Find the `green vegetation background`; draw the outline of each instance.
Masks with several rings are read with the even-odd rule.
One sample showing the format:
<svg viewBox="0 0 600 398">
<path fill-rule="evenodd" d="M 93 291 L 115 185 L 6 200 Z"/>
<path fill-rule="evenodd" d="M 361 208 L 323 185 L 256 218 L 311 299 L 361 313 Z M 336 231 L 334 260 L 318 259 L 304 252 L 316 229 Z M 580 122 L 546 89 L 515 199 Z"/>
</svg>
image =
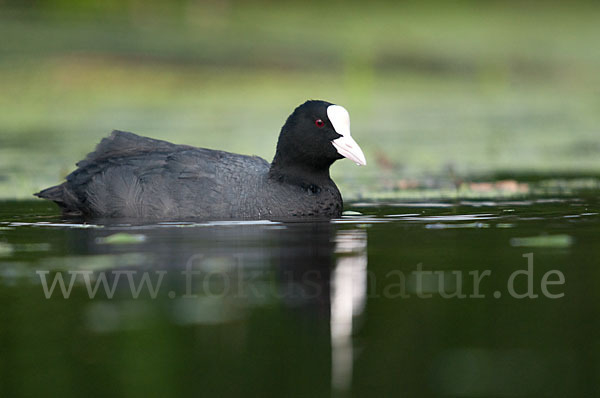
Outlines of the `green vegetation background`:
<svg viewBox="0 0 600 398">
<path fill-rule="evenodd" d="M 600 175 L 600 7 L 592 2 L 329 2 L 139 1 L 4 1 L 0 5 L 0 198 L 29 198 L 33 191 L 60 182 L 79 160 L 114 128 L 177 142 L 272 158 L 279 129 L 293 108 L 308 98 L 323 99 L 344 105 L 351 113 L 353 134 L 364 150 L 370 165 L 363 168 L 346 161 L 336 163 L 332 173 L 347 198 L 385 194 L 400 195 L 404 186 L 426 186 L 431 179 L 450 181 L 471 176 L 527 173 L 585 175 Z M 446 185 L 431 184 L 436 190 Z"/>
</svg>

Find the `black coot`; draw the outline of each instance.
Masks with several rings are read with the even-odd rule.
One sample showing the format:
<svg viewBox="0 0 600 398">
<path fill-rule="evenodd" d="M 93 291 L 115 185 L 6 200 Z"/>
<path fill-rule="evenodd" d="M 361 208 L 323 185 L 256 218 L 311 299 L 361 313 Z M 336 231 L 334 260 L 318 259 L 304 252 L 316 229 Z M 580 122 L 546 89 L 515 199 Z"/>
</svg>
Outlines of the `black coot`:
<svg viewBox="0 0 600 398">
<path fill-rule="evenodd" d="M 340 217 L 343 204 L 341 194 L 330 177 L 329 168 L 337 159 L 345 157 L 365 166 L 366 160 L 360 148 L 350 135 L 349 113 L 341 106 L 314 100 L 300 104 L 288 118 L 280 133 L 275 156 L 271 164 L 262 158 L 176 144 L 139 136 L 128 132 L 116 131 L 99 143 L 95 150 L 77 164 L 78 168 L 69 175 L 63 184 L 46 189 L 34 195 L 57 202 L 65 214 L 99 218 L 183 219 L 188 218 L 219 219 L 262 219 L 296 217 Z"/>
</svg>

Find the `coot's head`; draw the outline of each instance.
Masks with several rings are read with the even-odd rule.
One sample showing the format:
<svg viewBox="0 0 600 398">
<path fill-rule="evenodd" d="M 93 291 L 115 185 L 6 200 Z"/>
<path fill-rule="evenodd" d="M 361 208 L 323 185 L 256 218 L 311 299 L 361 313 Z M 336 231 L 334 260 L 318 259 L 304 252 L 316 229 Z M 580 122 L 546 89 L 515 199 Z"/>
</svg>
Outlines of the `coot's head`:
<svg viewBox="0 0 600 398">
<path fill-rule="evenodd" d="M 319 100 L 310 100 L 297 107 L 287 120 L 280 133 L 273 165 L 279 167 L 292 167 L 318 171 L 327 170 L 334 161 L 345 157 L 360 165 L 366 165 L 366 159 L 361 149 L 351 136 L 349 115 L 344 107 Z"/>
</svg>

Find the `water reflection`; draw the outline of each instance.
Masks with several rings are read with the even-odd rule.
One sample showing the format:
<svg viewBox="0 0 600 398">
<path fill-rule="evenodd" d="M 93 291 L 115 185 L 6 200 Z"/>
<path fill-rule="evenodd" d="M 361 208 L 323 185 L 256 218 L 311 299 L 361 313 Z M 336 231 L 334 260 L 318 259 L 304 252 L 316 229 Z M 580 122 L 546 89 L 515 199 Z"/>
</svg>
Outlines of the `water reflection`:
<svg viewBox="0 0 600 398">
<path fill-rule="evenodd" d="M 363 312 L 366 300 L 367 288 L 367 235 L 365 230 L 356 229 L 345 231 L 339 231 L 336 237 L 336 251 L 338 255 L 337 264 L 332 277 L 331 321 L 332 371 L 332 389 L 340 391 L 347 391 L 351 386 L 354 357 L 354 352 L 352 338 L 354 319 Z"/>
<path fill-rule="evenodd" d="M 143 226 L 111 225 L 77 231 L 77 239 L 69 240 L 68 257 L 52 257 L 43 263 L 48 270 L 65 269 L 94 271 L 93 277 L 86 284 L 79 280 L 74 287 L 84 293 L 89 286 L 96 289 L 97 296 L 86 304 L 84 323 L 91 332 L 100 334 L 143 329 L 161 311 L 168 323 L 185 327 L 202 327 L 252 322 L 253 314 L 282 306 L 300 327 L 287 337 L 301 340 L 308 337 L 318 356 L 330 355 L 330 369 L 318 376 L 327 379 L 331 389 L 343 393 L 351 388 L 355 352 L 352 337 L 366 301 L 367 257 L 367 234 L 365 229 L 322 222 L 310 223 L 238 223 L 212 224 Z M 110 238 L 124 233 L 143 234 L 145 238 L 114 244 L 105 244 L 116 240 Z M 100 280 L 106 276 L 106 286 L 114 287 L 114 296 L 108 297 Z M 132 282 L 139 294 L 137 300 L 132 300 Z"/>
<path fill-rule="evenodd" d="M 593 376 L 598 359 L 597 241 L 600 208 L 597 197 L 575 203 L 531 200 L 531 205 L 512 203 L 422 207 L 357 208 L 354 215 L 328 223 L 176 223 L 152 225 L 62 225 L 58 217 L 45 217 L 43 224 L 32 217 L 0 219 L 0 333 L 2 342 L 0 396 L 13 396 L 16 390 L 35 395 L 79 396 L 86 392 L 112 394 L 101 386 L 136 385 L 126 395 L 187 395 L 214 390 L 220 396 L 242 396 L 253 390 L 267 396 L 394 396 L 400 390 L 411 396 L 592 396 L 596 388 Z M 122 273 L 113 298 L 109 300 L 101 287 L 92 301 L 80 276 L 68 301 L 62 298 L 58 288 L 52 298 L 46 301 L 36 270 L 47 271 L 49 279 L 58 272 L 93 272 L 95 284 L 101 272 Z M 507 284 L 513 272 L 525 268 L 524 253 L 535 253 L 534 288 L 540 297 L 517 299 L 508 294 Z M 566 281 L 561 299 L 539 295 L 542 277 L 550 270 L 561 270 Z M 154 285 L 162 274 L 162 285 L 154 297 L 145 288 L 135 300 L 128 285 L 129 274 L 138 286 L 145 271 Z M 472 273 L 480 274 L 490 271 L 475 298 Z M 420 269 L 430 272 L 419 280 L 413 272 Z M 526 277 L 515 290 L 527 289 Z M 10 213 L 20 214 L 25 211 L 11 208 Z"/>
</svg>

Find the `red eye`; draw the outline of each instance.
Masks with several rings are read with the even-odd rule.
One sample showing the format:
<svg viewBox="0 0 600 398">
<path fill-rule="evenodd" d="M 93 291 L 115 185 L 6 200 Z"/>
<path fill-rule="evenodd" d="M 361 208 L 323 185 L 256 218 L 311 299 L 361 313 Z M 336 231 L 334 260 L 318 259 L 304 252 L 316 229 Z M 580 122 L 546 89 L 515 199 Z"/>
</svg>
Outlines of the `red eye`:
<svg viewBox="0 0 600 398">
<path fill-rule="evenodd" d="M 316 119 L 318 120 L 315 120 L 315 125 L 320 128 L 322 128 L 325 124 L 326 123 L 322 120 L 320 119 Z"/>
</svg>

